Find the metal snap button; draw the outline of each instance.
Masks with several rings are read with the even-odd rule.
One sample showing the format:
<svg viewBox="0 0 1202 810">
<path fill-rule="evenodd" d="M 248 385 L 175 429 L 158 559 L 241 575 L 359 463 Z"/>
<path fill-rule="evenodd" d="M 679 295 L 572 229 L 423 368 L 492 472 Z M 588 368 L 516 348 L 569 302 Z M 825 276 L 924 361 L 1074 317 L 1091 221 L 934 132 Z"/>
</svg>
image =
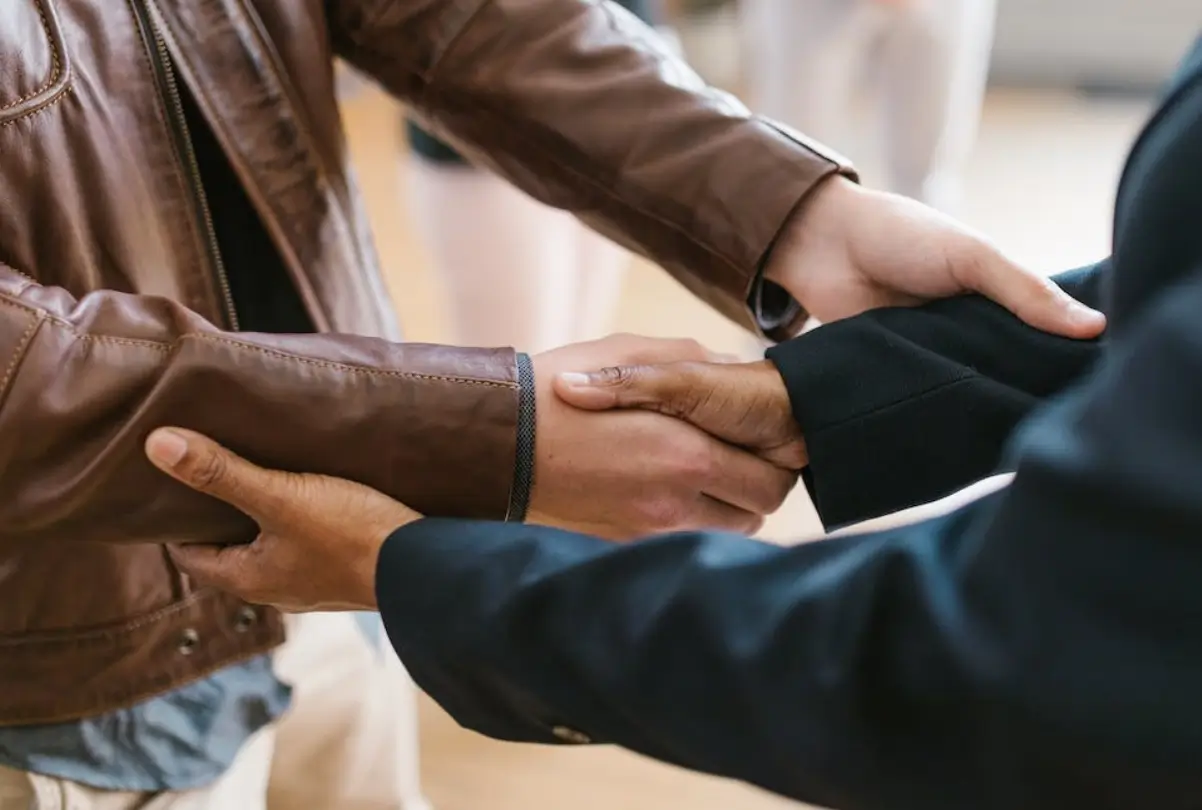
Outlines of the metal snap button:
<svg viewBox="0 0 1202 810">
<path fill-rule="evenodd" d="M 196 630 L 189 628 L 184 631 L 181 637 L 178 647 L 178 652 L 182 655 L 188 655 L 192 654 L 199 643 L 200 637 Z"/>
<path fill-rule="evenodd" d="M 235 631 L 239 633 L 246 633 L 258 621 L 258 614 L 256 610 L 249 606 L 243 606 L 238 612 L 235 620 L 234 627 Z"/>
<path fill-rule="evenodd" d="M 563 742 L 578 745 L 584 745 L 592 743 L 592 739 L 587 735 L 580 731 L 566 726 L 558 725 L 551 729 L 552 734 L 558 739 Z"/>
</svg>

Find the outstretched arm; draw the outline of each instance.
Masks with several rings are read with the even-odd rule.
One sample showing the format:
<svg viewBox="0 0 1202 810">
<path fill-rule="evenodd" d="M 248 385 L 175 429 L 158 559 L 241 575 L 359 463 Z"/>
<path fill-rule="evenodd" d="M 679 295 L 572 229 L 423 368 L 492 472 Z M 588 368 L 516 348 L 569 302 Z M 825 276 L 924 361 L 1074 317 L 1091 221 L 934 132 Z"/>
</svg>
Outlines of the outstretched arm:
<svg viewBox="0 0 1202 810">
<path fill-rule="evenodd" d="M 568 403 L 586 409 L 643 408 L 679 416 L 730 442 L 751 449 L 781 466 L 801 470 L 822 520 L 830 527 L 853 523 L 937 499 L 999 470 L 1002 448 L 1016 425 L 1041 403 L 1081 377 L 1095 361 L 1103 343 L 1099 340 L 1069 340 L 1033 329 L 997 305 L 979 296 L 964 296 L 912 308 L 880 309 L 828 325 L 769 349 L 770 362 L 735 365 L 681 363 L 664 366 L 617 367 L 559 378 L 555 389 Z M 1057 277 L 1064 290 L 1096 307 L 1106 262 Z"/>
<path fill-rule="evenodd" d="M 317 470 L 362 481 L 436 514 L 504 518 L 513 488 L 520 387 L 516 354 L 511 350 L 454 349 L 349 336 L 228 334 L 179 304 L 161 298 L 101 291 L 77 298 L 62 289 L 43 286 L 0 263 L 0 546 L 69 542 L 241 542 L 253 538 L 254 526 L 237 512 L 164 479 L 144 460 L 141 444 L 151 429 L 167 422 L 208 432 L 230 445 L 280 468 Z"/>
<path fill-rule="evenodd" d="M 1096 314 L 1077 317 L 1055 289 L 1011 261 L 981 236 L 913 201 L 861 188 L 849 180 L 855 173 L 838 154 L 783 126 L 756 115 L 728 94 L 708 86 L 658 35 L 616 4 L 592 0 L 326 0 L 334 50 L 398 96 L 438 134 L 539 200 L 574 213 L 589 225 L 667 269 L 684 286 L 726 315 L 780 339 L 791 336 L 808 311 L 827 322 L 875 306 L 913 303 L 969 291 L 985 293 L 1039 327 L 1070 335 L 1096 334 L 1102 323 Z"/>
<path fill-rule="evenodd" d="M 194 436 L 174 455 L 162 451 L 180 437 L 156 436 L 149 449 L 159 465 L 182 480 L 238 506 L 259 521 L 264 534 L 248 547 L 178 550 L 176 560 L 195 577 L 248 598 L 298 609 L 378 605 L 393 643 L 417 681 L 465 726 L 510 741 L 614 743 L 691 768 L 739 778 L 804 801 L 852 810 L 956 808 L 1194 808 L 1202 788 L 1196 757 L 1201 749 L 1202 638 L 1191 628 L 1202 613 L 1197 583 L 1202 571 L 1202 382 L 1202 267 L 1190 282 L 1166 293 L 1113 350 L 1094 376 L 1032 417 L 1013 449 L 1017 470 L 1013 486 L 944 518 L 892 531 L 833 539 L 785 549 L 733 535 L 689 532 L 620 547 L 581 534 L 506 524 L 422 519 L 379 493 L 341 481 L 261 471 Z"/>
<path fill-rule="evenodd" d="M 1012 449 L 1017 471 L 1013 486 L 946 517 L 916 526 L 781 549 L 734 536 L 690 533 L 619 548 L 580 536 L 493 524 L 423 521 L 402 528 L 384 545 L 377 574 L 377 595 L 391 638 L 418 682 L 466 726 L 506 739 L 551 742 L 568 735 L 559 726 L 697 769 L 737 777 L 805 801 L 842 808 L 1193 807 L 1202 791 L 1196 756 L 1202 745 L 1197 684 L 1202 680 L 1202 640 L 1190 629 L 1202 612 L 1197 583 L 1202 567 L 1202 436 L 1196 415 L 1202 411 L 1202 272 L 1188 284 L 1168 292 L 1092 378 L 1033 417 Z"/>
</svg>

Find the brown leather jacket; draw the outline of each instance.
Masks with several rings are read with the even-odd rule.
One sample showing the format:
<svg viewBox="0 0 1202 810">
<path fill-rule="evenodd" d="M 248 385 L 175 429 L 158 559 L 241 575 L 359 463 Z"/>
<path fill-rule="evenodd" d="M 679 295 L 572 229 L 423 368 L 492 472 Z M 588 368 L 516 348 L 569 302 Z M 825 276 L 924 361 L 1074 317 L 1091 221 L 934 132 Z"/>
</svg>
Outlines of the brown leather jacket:
<svg viewBox="0 0 1202 810">
<path fill-rule="evenodd" d="M 245 541 L 254 530 L 239 514 L 170 482 L 146 463 L 140 445 L 151 427 L 170 423 L 203 431 L 265 463 L 356 478 L 435 514 L 504 517 L 513 485 L 520 386 L 513 352 L 399 344 L 356 189 L 348 176 L 331 63 L 339 55 L 380 81 L 443 134 L 538 198 L 569 210 L 654 261 L 719 310 L 751 324 L 748 302 L 759 269 L 781 226 L 814 184 L 840 168 L 838 158 L 748 113 L 737 101 L 707 88 L 621 11 L 581 0 L 5 0 L 0 3 L 0 725 L 59 721 L 124 706 L 276 645 L 283 636 L 278 616 L 193 585 L 170 565 L 163 543 Z M 180 140 L 177 82 L 189 89 L 249 195 L 321 335 L 277 336 L 238 333 L 192 159 Z"/>
</svg>

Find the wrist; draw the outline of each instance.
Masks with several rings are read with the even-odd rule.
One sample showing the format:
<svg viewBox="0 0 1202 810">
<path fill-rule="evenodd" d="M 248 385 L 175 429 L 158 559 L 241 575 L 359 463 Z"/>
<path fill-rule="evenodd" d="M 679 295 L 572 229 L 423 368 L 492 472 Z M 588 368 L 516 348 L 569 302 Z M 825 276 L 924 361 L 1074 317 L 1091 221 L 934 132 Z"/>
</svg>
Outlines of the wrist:
<svg viewBox="0 0 1202 810">
<path fill-rule="evenodd" d="M 817 185 L 797 206 L 786 221 L 764 266 L 763 279 L 784 288 L 796 297 L 796 289 L 803 285 L 806 263 L 800 260 L 810 249 L 842 238 L 847 213 L 862 192 L 861 186 L 844 175 L 832 175 Z M 800 300 L 801 305 L 805 307 L 806 301 Z"/>
</svg>

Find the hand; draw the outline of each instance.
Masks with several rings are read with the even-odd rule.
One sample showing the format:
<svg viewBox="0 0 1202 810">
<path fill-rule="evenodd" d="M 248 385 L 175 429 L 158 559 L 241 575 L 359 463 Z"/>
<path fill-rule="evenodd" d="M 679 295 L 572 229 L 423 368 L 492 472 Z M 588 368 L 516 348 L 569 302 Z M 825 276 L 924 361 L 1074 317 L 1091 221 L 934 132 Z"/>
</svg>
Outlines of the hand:
<svg viewBox="0 0 1202 810">
<path fill-rule="evenodd" d="M 739 446 L 784 469 L 799 470 L 808 463 L 804 438 L 792 414 L 789 398 L 781 376 L 771 361 L 763 361 L 740 364 L 720 364 L 700 362 L 678 362 L 673 364 L 611 367 L 590 373 L 564 373 L 555 380 L 555 392 L 566 402 L 578 408 L 596 410 L 635 408 L 654 411 L 682 419 L 731 444 Z"/>
<path fill-rule="evenodd" d="M 786 227 L 766 266 L 764 277 L 784 287 L 818 321 L 831 322 L 882 306 L 905 306 L 965 293 L 979 293 L 1004 306 L 1029 325 L 1054 334 L 1081 339 L 1096 337 L 1105 328 L 1105 316 L 1072 299 L 1051 281 L 1012 262 L 982 236 L 933 209 L 904 197 L 863 188 L 844 178 L 836 176 L 819 186 Z"/>
<path fill-rule="evenodd" d="M 380 546 L 395 529 L 421 518 L 415 511 L 372 489 L 343 479 L 261 469 L 206 438 L 180 429 L 160 429 L 147 439 L 146 452 L 152 463 L 187 486 L 231 504 L 257 522 L 261 533 L 252 544 L 219 547 L 198 545 L 172 547 L 169 552 L 179 567 L 198 581 L 237 595 L 248 602 L 275 606 L 292 612 L 376 609 L 375 572 Z"/>
<path fill-rule="evenodd" d="M 685 422 L 661 414 L 645 412 L 584 413 L 562 402 L 553 390 L 555 377 L 562 372 L 613 366 L 713 360 L 713 356 L 695 342 L 618 336 L 570 346 L 534 357 L 537 404 L 536 458 L 529 520 L 561 526 L 612 539 L 624 539 L 673 530 L 708 528 L 753 533 L 762 525 L 763 516 L 777 509 L 795 483 L 794 474 L 734 447 Z"/>
</svg>

